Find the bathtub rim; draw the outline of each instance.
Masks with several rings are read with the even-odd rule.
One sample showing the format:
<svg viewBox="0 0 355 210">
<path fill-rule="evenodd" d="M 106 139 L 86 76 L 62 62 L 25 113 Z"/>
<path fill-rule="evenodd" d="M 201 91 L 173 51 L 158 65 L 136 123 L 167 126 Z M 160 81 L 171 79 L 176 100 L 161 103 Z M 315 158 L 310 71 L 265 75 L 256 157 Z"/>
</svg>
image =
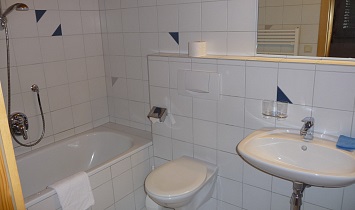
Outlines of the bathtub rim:
<svg viewBox="0 0 355 210">
<path fill-rule="evenodd" d="M 122 133 L 126 136 L 133 138 L 133 144 L 131 148 L 117 156 L 108 160 L 102 164 L 86 171 L 89 177 L 101 171 L 106 168 L 111 166 L 122 160 L 127 158 L 132 155 L 152 145 L 152 141 L 151 136 L 147 134 L 148 132 L 112 123 L 107 123 L 100 126 L 78 134 L 76 134 L 67 138 L 54 143 L 49 145 L 47 145 L 32 151 L 34 152 L 46 149 L 46 148 L 53 147 L 59 144 L 63 144 L 68 141 L 72 140 L 73 138 L 95 132 L 103 132 L 107 131 L 117 133 Z M 24 198 L 25 202 L 25 207 L 28 208 L 39 202 L 52 196 L 56 194 L 55 190 L 47 187 L 47 188 L 41 191 L 31 195 Z M 15 158 L 22 158 L 31 155 L 31 151 L 30 153 L 22 154 Z M 135 130 L 137 133 L 137 135 L 134 135 Z"/>
</svg>

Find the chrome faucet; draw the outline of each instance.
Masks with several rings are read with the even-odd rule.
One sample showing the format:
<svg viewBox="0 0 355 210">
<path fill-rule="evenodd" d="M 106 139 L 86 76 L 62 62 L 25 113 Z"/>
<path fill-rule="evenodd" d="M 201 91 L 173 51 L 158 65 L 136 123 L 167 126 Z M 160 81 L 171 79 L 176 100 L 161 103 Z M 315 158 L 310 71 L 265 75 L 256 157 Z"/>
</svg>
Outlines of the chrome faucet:
<svg viewBox="0 0 355 210">
<path fill-rule="evenodd" d="M 303 136 L 304 139 L 308 141 L 308 140 L 312 140 L 313 139 L 314 127 L 314 118 L 312 117 L 306 117 L 301 121 L 305 123 L 304 124 L 300 130 L 300 135 Z"/>
<path fill-rule="evenodd" d="M 27 135 L 28 127 L 28 120 L 26 115 L 22 113 L 17 112 L 10 115 L 10 130 L 11 130 L 13 135 L 22 136 L 26 141 L 28 138 L 28 133 Z"/>
</svg>

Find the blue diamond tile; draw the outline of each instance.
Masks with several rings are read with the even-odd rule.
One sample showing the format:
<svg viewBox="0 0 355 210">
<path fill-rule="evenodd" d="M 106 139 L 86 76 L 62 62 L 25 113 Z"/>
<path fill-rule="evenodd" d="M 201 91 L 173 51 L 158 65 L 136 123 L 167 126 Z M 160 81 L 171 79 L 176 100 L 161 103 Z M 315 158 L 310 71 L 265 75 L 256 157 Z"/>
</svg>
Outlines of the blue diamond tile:
<svg viewBox="0 0 355 210">
<path fill-rule="evenodd" d="M 36 22 L 40 22 L 39 21 L 43 16 L 46 12 L 48 10 L 35 10 L 36 20 Z"/>
<path fill-rule="evenodd" d="M 60 24 L 52 35 L 53 36 L 62 36 L 62 33 L 61 24 Z"/>
<path fill-rule="evenodd" d="M 171 36 L 179 46 L 179 32 L 169 32 L 169 33 Z"/>
<path fill-rule="evenodd" d="M 281 89 L 282 88 L 277 87 L 277 101 L 281 102 L 290 103 L 288 104 L 293 104 L 289 98 L 287 96 Z"/>
</svg>

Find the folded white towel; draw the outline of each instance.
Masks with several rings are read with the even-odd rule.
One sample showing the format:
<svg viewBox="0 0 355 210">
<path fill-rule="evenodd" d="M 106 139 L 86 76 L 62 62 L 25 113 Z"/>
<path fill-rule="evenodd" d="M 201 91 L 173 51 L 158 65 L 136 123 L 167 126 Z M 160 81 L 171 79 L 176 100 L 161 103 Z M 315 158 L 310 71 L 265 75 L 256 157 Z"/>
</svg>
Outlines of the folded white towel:
<svg viewBox="0 0 355 210">
<path fill-rule="evenodd" d="M 87 173 L 83 172 L 78 173 L 57 182 L 49 186 L 55 190 L 59 198 L 60 203 L 62 207 L 62 210 L 85 210 L 94 204 L 94 199 L 89 180 Z"/>
</svg>

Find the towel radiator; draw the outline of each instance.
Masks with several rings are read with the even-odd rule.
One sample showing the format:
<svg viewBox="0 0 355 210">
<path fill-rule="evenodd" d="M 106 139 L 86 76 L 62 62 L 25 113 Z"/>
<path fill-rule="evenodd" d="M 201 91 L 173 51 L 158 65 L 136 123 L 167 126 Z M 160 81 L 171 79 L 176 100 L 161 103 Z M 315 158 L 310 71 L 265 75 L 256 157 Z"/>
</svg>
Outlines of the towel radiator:
<svg viewBox="0 0 355 210">
<path fill-rule="evenodd" d="M 299 43 L 300 34 L 300 30 L 298 27 L 292 30 L 258 30 L 257 41 L 258 47 L 258 51 L 256 52 L 263 54 L 272 54 L 293 55 L 298 55 Z M 287 51 L 289 52 L 284 52 L 281 50 L 278 52 L 270 52 L 262 50 L 263 47 L 281 47 L 284 46 L 290 46 L 293 48 L 293 52 Z"/>
</svg>

